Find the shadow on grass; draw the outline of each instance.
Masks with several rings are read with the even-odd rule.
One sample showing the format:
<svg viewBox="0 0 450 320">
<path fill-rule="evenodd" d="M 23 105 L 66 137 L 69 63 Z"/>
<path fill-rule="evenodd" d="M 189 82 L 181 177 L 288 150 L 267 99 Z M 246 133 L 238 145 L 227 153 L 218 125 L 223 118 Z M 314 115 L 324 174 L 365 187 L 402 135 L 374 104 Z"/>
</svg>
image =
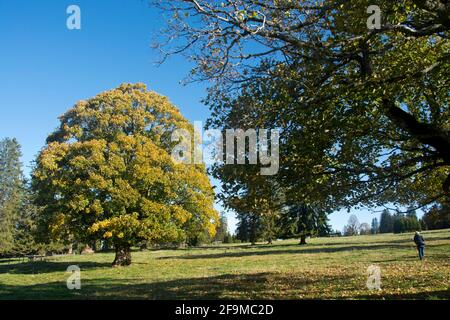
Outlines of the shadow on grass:
<svg viewBox="0 0 450 320">
<path fill-rule="evenodd" d="M 361 290 L 355 282 L 349 286 L 352 280 L 350 276 L 344 275 L 324 275 L 319 278 L 313 279 L 306 275 L 295 276 L 275 273 L 259 273 L 257 274 L 228 274 L 219 276 L 199 278 L 190 278 L 146 283 L 138 282 L 128 279 L 114 279 L 108 278 L 83 280 L 81 290 L 67 290 L 65 281 L 25 286 L 4 285 L 0 286 L 0 298 L 5 300 L 26 299 L 36 300 L 45 299 L 72 299 L 76 300 L 87 299 L 99 299 L 121 300 L 136 299 L 179 300 L 230 299 L 299 299 L 303 296 L 319 299 L 333 299 L 338 296 L 341 288 L 346 291 L 346 295 L 338 299 L 449 299 L 449 291 L 443 290 L 431 292 L 396 294 L 361 294 Z M 332 285 L 337 296 L 329 296 L 328 286 Z M 365 286 L 365 282 L 360 285 Z"/>
<path fill-rule="evenodd" d="M 349 251 L 348 252 L 359 250 L 373 250 L 394 249 L 405 248 L 401 245 L 384 244 L 376 245 L 372 245 L 354 246 L 356 245 L 346 246 L 338 246 L 326 247 L 322 245 L 318 247 L 300 246 L 296 245 L 297 249 L 269 250 L 261 250 L 268 248 L 264 247 L 254 247 L 255 251 L 228 252 L 209 254 L 189 254 L 178 256 L 161 257 L 157 258 L 162 260 L 169 259 L 210 259 L 231 258 L 235 257 L 237 258 L 251 256 L 271 255 L 292 254 L 296 254 L 333 253 Z"/>
<path fill-rule="evenodd" d="M 58 272 L 65 272 L 68 266 L 73 265 L 77 265 L 83 270 L 91 269 L 96 268 L 102 268 L 111 267 L 111 263 L 107 263 L 91 262 L 87 261 L 79 262 L 75 261 L 71 262 L 47 261 L 37 261 L 33 262 L 27 262 L 8 264 L 0 264 L 0 274 L 36 274 Z"/>
<path fill-rule="evenodd" d="M 416 246 L 415 245 L 413 241 L 413 237 L 411 235 L 411 238 L 394 240 L 388 240 L 384 241 L 380 239 L 381 240 L 375 241 L 370 241 L 366 243 L 368 244 L 379 244 L 379 245 L 388 243 L 391 244 L 411 244 L 412 246 Z M 316 245 L 332 246 L 341 245 L 359 245 L 364 242 L 350 241 L 343 241 L 341 242 L 324 242 Z M 426 237 L 425 235 L 425 242 L 428 243 L 435 241 L 439 241 L 450 240 L 450 237 Z M 343 238 L 337 238 L 340 239 L 346 239 L 346 237 L 341 237 Z M 359 238 L 355 235 L 355 239 Z"/>
<path fill-rule="evenodd" d="M 347 252 L 365 250 L 401 249 L 410 249 L 412 254 L 415 253 L 416 247 L 413 241 L 409 239 L 403 239 L 386 242 L 382 241 L 378 242 L 369 242 L 363 246 L 360 242 L 324 243 L 315 243 L 304 245 L 300 245 L 295 243 L 270 245 L 266 244 L 254 245 L 242 245 L 230 247 L 211 247 L 207 249 L 221 250 L 221 253 L 215 253 L 197 254 L 202 248 L 187 249 L 185 254 L 177 256 L 165 256 L 157 258 L 161 260 L 170 259 L 214 259 L 253 256 L 288 254 L 301 254 L 328 253 Z M 427 242 L 427 247 L 435 247 L 444 246 L 448 244 L 433 244 L 434 241 L 450 239 L 449 237 L 438 237 L 436 238 L 430 238 Z M 234 249 L 244 249 L 241 251 L 232 251 Z M 275 250 L 280 248 L 282 250 Z M 227 252 L 229 249 L 231 252 Z"/>
<path fill-rule="evenodd" d="M 318 281 L 306 277 L 291 277 L 287 275 L 272 273 L 260 273 L 256 274 L 228 274 L 214 277 L 192 278 L 146 283 L 140 283 L 127 279 L 114 279 L 108 278 L 93 280 L 83 280 L 81 290 L 68 290 L 64 281 L 33 285 L 24 287 L 11 285 L 0 285 L 0 299 L 30 299 L 34 300 L 47 299 L 150 299 L 166 300 L 171 299 L 183 300 L 188 299 L 234 299 L 238 298 L 247 299 L 270 299 L 281 298 L 296 299 L 296 293 L 303 288 L 312 288 Z M 335 277 L 329 276 L 319 281 L 328 281 L 347 283 L 349 276 Z M 278 289 L 274 284 L 281 285 Z"/>
</svg>

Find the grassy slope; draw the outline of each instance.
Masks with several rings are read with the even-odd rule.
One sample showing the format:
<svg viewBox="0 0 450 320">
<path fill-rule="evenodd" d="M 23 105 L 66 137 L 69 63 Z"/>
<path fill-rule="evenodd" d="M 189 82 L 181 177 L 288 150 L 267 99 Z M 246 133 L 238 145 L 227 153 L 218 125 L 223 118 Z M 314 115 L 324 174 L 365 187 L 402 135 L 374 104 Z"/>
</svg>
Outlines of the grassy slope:
<svg viewBox="0 0 450 320">
<path fill-rule="evenodd" d="M 0 299 L 97 299 L 203 299 L 208 298 L 279 299 L 326 298 L 387 299 L 445 299 L 449 299 L 450 245 L 450 229 L 423 233 L 427 243 L 425 262 L 418 261 L 416 250 L 411 240 L 413 234 L 365 236 L 338 238 L 320 238 L 310 240 L 308 246 L 298 246 L 296 241 L 282 241 L 269 245 L 259 245 L 255 247 L 240 245 L 205 248 L 133 252 L 133 265 L 125 268 L 111 268 L 113 253 L 56 257 L 47 262 L 22 263 L 18 262 L 12 263 L 0 262 Z M 66 288 L 66 268 L 74 263 L 82 269 L 82 290 L 71 291 Z M 381 267 L 381 291 L 371 291 L 366 288 L 367 275 L 366 271 L 369 264 Z"/>
</svg>

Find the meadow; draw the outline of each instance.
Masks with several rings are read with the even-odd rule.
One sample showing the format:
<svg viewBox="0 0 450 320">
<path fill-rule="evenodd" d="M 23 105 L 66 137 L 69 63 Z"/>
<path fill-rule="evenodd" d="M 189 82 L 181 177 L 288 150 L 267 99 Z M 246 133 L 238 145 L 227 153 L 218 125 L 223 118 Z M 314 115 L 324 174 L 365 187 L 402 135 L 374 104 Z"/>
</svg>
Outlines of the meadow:
<svg viewBox="0 0 450 320">
<path fill-rule="evenodd" d="M 45 261 L 0 260 L 0 299 L 449 299 L 450 251 L 450 229 L 423 232 L 427 244 L 424 262 L 418 259 L 412 233 L 312 239 L 304 246 L 299 246 L 297 240 L 277 241 L 270 245 L 266 244 L 238 244 L 168 250 L 149 250 L 132 252 L 133 262 L 129 267 L 111 268 L 114 253 L 98 253 L 87 255 L 72 255 L 49 258 Z M 66 284 L 69 275 L 66 271 L 69 265 L 78 265 L 81 270 L 81 290 L 68 290 Z M 366 285 L 368 277 L 367 268 L 372 265 L 379 266 L 381 273 L 381 290 L 369 290 Z"/>
</svg>

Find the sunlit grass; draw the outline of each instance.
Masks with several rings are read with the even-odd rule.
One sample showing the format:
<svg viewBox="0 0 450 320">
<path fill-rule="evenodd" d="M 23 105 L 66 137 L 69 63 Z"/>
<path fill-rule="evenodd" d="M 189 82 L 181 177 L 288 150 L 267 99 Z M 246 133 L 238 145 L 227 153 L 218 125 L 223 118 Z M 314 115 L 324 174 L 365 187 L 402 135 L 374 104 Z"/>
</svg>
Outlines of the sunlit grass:
<svg viewBox="0 0 450 320">
<path fill-rule="evenodd" d="M 129 267 L 111 268 L 113 253 L 56 257 L 43 262 L 0 261 L 0 299 L 212 299 L 216 298 L 233 299 L 397 299 L 449 299 L 450 245 L 450 229 L 423 233 L 427 243 L 424 262 L 418 260 L 411 234 L 365 236 L 338 238 L 312 238 L 307 246 L 299 246 L 296 240 L 278 241 L 271 245 L 260 244 L 253 247 L 247 244 L 188 249 L 133 252 L 133 264 Z M 82 290 L 67 290 L 66 281 L 69 275 L 66 270 L 69 265 L 77 265 L 81 268 Z M 366 288 L 367 269 L 371 264 L 381 267 L 381 290 L 370 290 Z"/>
</svg>

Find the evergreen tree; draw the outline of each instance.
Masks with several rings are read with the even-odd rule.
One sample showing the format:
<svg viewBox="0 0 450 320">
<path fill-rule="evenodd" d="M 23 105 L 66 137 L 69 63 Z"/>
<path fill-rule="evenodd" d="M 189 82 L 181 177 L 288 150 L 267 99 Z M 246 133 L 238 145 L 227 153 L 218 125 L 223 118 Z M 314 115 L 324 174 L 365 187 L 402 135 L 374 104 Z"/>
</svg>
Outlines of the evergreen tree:
<svg viewBox="0 0 450 320">
<path fill-rule="evenodd" d="M 373 218 L 372 220 L 371 227 L 371 233 L 373 234 L 377 234 L 379 231 L 379 225 L 378 220 L 377 218 Z"/>
<path fill-rule="evenodd" d="M 416 214 L 415 210 L 410 208 L 407 212 L 406 215 L 400 212 L 397 212 L 393 217 L 394 222 L 393 227 L 393 232 L 396 233 L 400 233 L 416 231 L 421 229 L 421 226 Z"/>
<path fill-rule="evenodd" d="M 408 230 L 406 231 L 416 231 L 421 230 L 421 227 L 419 219 L 417 218 L 417 214 L 415 210 L 410 208 L 407 213 L 406 216 L 408 219 Z"/>
<path fill-rule="evenodd" d="M 398 212 L 394 215 L 393 220 L 394 218 L 393 228 L 393 232 L 396 233 L 404 233 L 407 228 L 407 221 L 402 213 Z"/>
<path fill-rule="evenodd" d="M 421 220 L 422 229 L 430 230 L 443 229 L 450 228 L 450 206 L 448 202 L 443 203 L 435 206 L 425 213 Z"/>
<path fill-rule="evenodd" d="M 226 215 L 222 213 L 220 216 L 218 225 L 216 227 L 216 234 L 214 238 L 214 241 L 224 242 L 225 237 L 228 235 L 228 224 Z"/>
<path fill-rule="evenodd" d="M 236 238 L 243 242 L 249 242 L 253 245 L 259 240 L 263 237 L 264 228 L 263 219 L 260 214 L 255 214 L 246 212 L 244 213 L 238 213 L 237 216 L 238 221 L 236 233 Z"/>
<path fill-rule="evenodd" d="M 37 233 L 37 226 L 36 221 L 38 214 L 38 209 L 34 204 L 33 196 L 30 189 L 27 187 L 25 191 L 22 204 L 15 222 L 14 239 L 14 254 L 20 256 L 42 253 L 47 249 L 49 250 L 53 249 L 62 249 L 64 244 L 59 244 L 59 248 L 55 242 L 52 246 L 46 246 L 43 244 L 38 242 Z"/>
<path fill-rule="evenodd" d="M 262 215 L 261 221 L 262 225 L 262 236 L 266 242 L 267 241 L 271 245 L 273 241 L 277 236 L 278 232 L 278 227 L 277 225 L 278 221 L 278 217 L 275 213 L 271 212 L 267 212 L 266 214 Z"/>
<path fill-rule="evenodd" d="M 248 216 L 249 222 L 248 227 L 249 225 L 249 240 L 252 245 L 255 245 L 258 240 L 262 237 L 263 229 L 262 216 L 258 214 L 249 214 Z"/>
<path fill-rule="evenodd" d="M 246 215 L 241 213 L 237 213 L 236 217 L 238 221 L 236 231 L 236 239 L 240 240 L 242 242 L 247 242 L 249 238 L 248 231 L 249 230 L 248 225 L 247 217 Z"/>
<path fill-rule="evenodd" d="M 326 236 L 330 234 L 331 228 L 328 223 L 328 218 L 326 212 L 303 205 L 294 204 L 286 207 L 281 214 L 279 221 L 280 229 L 280 237 L 285 239 L 290 238 L 295 238 L 300 237 L 300 245 L 306 244 L 306 238 L 313 236 Z"/>
<path fill-rule="evenodd" d="M 381 214 L 380 221 L 379 232 L 382 233 L 389 233 L 393 232 L 393 225 L 394 223 L 393 218 L 389 211 L 386 208 Z"/>
<path fill-rule="evenodd" d="M 20 158 L 22 154 L 20 146 L 16 139 L 11 139 L 7 138 L 0 141 L 0 255 L 10 254 L 13 252 L 14 244 L 15 223 L 17 221 L 22 204 L 24 195 L 24 179 L 21 166 Z"/>
</svg>

